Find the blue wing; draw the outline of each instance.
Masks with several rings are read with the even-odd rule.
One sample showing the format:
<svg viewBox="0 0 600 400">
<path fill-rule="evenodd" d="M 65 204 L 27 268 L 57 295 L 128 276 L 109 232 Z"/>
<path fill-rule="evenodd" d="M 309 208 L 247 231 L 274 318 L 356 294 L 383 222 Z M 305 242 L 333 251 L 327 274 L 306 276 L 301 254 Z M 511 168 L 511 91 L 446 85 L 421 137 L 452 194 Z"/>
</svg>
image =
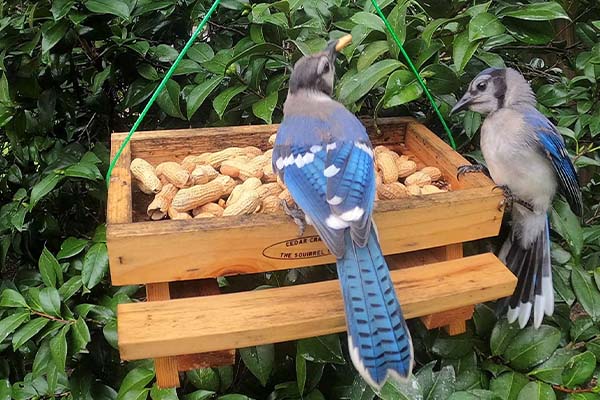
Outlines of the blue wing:
<svg viewBox="0 0 600 400">
<path fill-rule="evenodd" d="M 370 232 L 372 212 L 375 194 L 375 175 L 372 148 L 364 127 L 354 115 L 342 107 L 335 107 L 325 117 L 296 114 L 287 115 L 279 128 L 273 154 L 273 168 L 280 176 L 298 205 L 306 214 L 332 253 L 338 258 L 344 255 L 344 230 L 349 227 L 354 241 L 360 246 L 366 246 Z"/>
<path fill-rule="evenodd" d="M 565 148 L 564 142 L 562 137 L 553 124 L 543 115 L 538 111 L 534 109 L 525 115 L 525 119 L 528 124 L 533 127 L 538 141 L 543 151 L 552 163 L 558 177 L 560 190 L 567 200 L 572 210 L 576 215 L 581 216 L 583 212 L 582 196 L 579 185 L 577 174 Z"/>
</svg>

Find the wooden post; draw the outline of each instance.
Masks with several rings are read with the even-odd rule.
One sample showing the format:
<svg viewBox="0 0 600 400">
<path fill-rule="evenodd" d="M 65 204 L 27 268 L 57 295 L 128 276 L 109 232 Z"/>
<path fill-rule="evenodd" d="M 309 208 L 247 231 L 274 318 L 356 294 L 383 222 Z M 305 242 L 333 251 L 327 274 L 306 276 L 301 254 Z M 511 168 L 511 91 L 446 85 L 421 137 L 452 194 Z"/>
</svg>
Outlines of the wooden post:
<svg viewBox="0 0 600 400">
<path fill-rule="evenodd" d="M 461 308 L 440 313 L 432 314 L 421 318 L 425 326 L 429 329 L 439 328 L 443 326 L 449 335 L 457 335 L 466 332 L 466 321 L 472 317 L 474 310 L 474 305 L 470 305 Z M 458 243 L 445 246 L 435 249 L 441 260 L 451 260 L 463 258 L 463 247 L 462 243 Z"/>
<path fill-rule="evenodd" d="M 162 357 L 154 359 L 157 383 L 160 388 L 180 387 L 177 357 L 171 356 L 169 357 Z M 170 300 L 170 295 L 169 282 L 165 283 L 146 284 L 147 300 L 148 301 Z"/>
</svg>

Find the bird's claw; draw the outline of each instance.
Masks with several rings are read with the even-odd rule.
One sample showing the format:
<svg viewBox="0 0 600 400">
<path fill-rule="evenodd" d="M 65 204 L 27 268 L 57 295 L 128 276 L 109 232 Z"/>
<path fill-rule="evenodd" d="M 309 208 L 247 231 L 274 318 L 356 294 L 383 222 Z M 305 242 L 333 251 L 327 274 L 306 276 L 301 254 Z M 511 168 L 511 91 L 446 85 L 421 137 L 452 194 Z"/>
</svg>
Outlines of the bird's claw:
<svg viewBox="0 0 600 400">
<path fill-rule="evenodd" d="M 281 204 L 285 214 L 292 218 L 294 222 L 298 227 L 299 231 L 299 237 L 303 236 L 305 231 L 306 225 L 306 218 L 304 213 L 295 203 L 290 206 L 285 199 L 281 199 Z"/>
<path fill-rule="evenodd" d="M 458 167 L 457 170 L 457 179 L 460 180 L 461 176 L 462 176 L 469 173 L 483 173 L 487 175 L 488 175 L 488 171 L 486 167 L 484 165 L 480 164 L 470 165 L 471 164 L 467 165 L 463 165 Z"/>
<path fill-rule="evenodd" d="M 506 205 L 506 209 L 511 209 L 514 203 L 518 204 L 529 210 L 530 212 L 534 212 L 534 207 L 530 203 L 519 198 L 515 196 L 507 185 L 496 185 L 492 190 L 499 189 L 503 191 L 504 199 L 499 203 L 498 210 L 500 210 Z"/>
</svg>

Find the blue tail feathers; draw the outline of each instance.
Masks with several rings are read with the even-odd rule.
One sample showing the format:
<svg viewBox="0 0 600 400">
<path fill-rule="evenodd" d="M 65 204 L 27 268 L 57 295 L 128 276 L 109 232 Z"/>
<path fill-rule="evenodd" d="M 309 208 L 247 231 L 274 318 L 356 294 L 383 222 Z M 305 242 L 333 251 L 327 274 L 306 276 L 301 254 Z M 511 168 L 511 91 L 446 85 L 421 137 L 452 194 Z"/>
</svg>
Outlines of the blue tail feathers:
<svg viewBox="0 0 600 400">
<path fill-rule="evenodd" d="M 349 350 L 354 365 L 365 380 L 374 387 L 381 387 L 389 375 L 405 379 L 411 373 L 413 361 L 413 352 L 411 339 L 390 276 L 389 271 L 378 242 L 375 227 L 371 227 L 370 236 L 366 247 L 360 247 L 353 242 L 349 229 L 345 233 L 345 255 L 337 261 L 337 269 L 343 293 L 348 330 Z"/>
</svg>

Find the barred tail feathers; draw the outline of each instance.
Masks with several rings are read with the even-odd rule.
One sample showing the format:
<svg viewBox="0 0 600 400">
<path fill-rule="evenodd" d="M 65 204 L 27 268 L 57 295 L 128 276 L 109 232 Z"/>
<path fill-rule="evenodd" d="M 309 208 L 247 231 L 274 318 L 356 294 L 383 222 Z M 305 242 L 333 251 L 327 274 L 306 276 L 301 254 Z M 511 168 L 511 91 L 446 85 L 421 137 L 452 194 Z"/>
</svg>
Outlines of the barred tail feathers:
<svg viewBox="0 0 600 400">
<path fill-rule="evenodd" d="M 541 325 L 544 315 L 552 316 L 554 305 L 554 294 L 552 282 L 552 274 L 550 254 L 549 225 L 547 216 L 536 216 L 544 219 L 533 223 L 531 219 L 520 222 L 512 227 L 510 234 L 500 250 L 499 257 L 518 278 L 517 286 L 512 296 L 501 303 L 504 309 L 508 304 L 507 316 L 510 323 L 518 320 L 521 329 L 527 324 L 533 311 L 533 324 L 536 329 Z"/>
<path fill-rule="evenodd" d="M 343 294 L 348 328 L 349 351 L 354 365 L 365 380 L 374 387 L 381 387 L 389 376 L 402 379 L 410 375 L 413 364 L 413 352 L 411 338 L 392 284 L 388 268 L 380 248 L 375 228 L 371 227 L 370 235 L 366 246 L 360 247 L 353 242 L 349 229 L 345 234 L 345 255 L 336 261 Z"/>
</svg>

